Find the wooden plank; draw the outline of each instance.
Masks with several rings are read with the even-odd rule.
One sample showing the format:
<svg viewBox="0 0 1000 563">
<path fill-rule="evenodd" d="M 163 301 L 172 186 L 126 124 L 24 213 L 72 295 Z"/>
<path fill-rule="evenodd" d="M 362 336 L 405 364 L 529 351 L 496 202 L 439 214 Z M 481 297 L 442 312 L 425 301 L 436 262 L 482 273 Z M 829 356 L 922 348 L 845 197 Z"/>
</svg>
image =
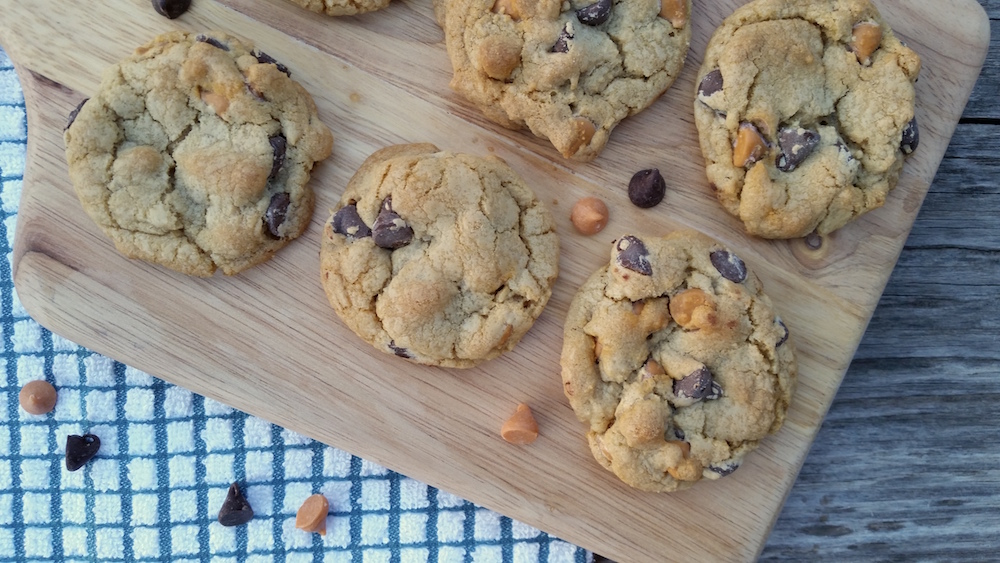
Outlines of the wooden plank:
<svg viewBox="0 0 1000 563">
<path fill-rule="evenodd" d="M 338 20 L 318 19 L 281 1 L 201 3 L 178 21 L 160 19 L 140 0 L 81 5 L 45 0 L 26 5 L 3 0 L 0 38 L 22 70 L 32 134 L 14 257 L 15 279 L 22 302 L 40 322 L 68 338 L 144 370 L 515 517 L 598 552 L 627 560 L 728 560 L 753 558 L 760 548 L 840 382 L 942 156 L 985 53 L 987 26 L 976 3 L 887 1 L 880 5 L 893 26 L 925 56 L 919 89 L 922 135 L 920 151 L 908 161 L 900 184 L 887 206 L 838 233 L 821 256 L 804 252 L 800 242 L 751 241 L 719 208 L 707 189 L 690 114 L 694 72 L 710 31 L 738 1 L 703 2 L 688 66 L 674 88 L 643 115 L 620 126 L 604 155 L 593 164 L 568 163 L 528 134 L 498 129 L 447 90 L 448 67 L 429 5 L 399 2 L 383 13 Z M 334 157 L 316 170 L 320 210 L 333 206 L 349 175 L 371 151 L 391 142 L 432 141 L 442 147 L 497 153 L 530 178 L 543 200 L 552 202 L 563 238 L 562 275 L 546 312 L 514 353 L 467 372 L 416 367 L 366 349 L 334 318 L 319 288 L 316 256 L 324 212 L 319 211 L 307 233 L 272 261 L 235 278 L 191 279 L 149 265 L 124 261 L 80 211 L 65 174 L 60 136 L 66 113 L 96 85 L 100 71 L 157 32 L 177 27 L 199 30 L 221 28 L 251 38 L 289 66 L 314 97 L 338 139 Z M 654 233 L 692 225 L 729 243 L 758 271 L 796 337 L 802 378 L 786 425 L 732 478 L 675 495 L 650 495 L 627 488 L 594 463 L 582 439 L 582 429 L 565 402 L 557 373 L 562 320 L 575 287 L 605 258 L 609 240 L 637 224 Z M 662 214 L 632 209 L 622 188 L 633 170 L 658 162 L 674 179 Z M 606 235 L 587 239 L 573 234 L 567 218 L 570 202 L 589 193 L 603 195 L 615 213 Z M 514 403 L 530 401 L 540 419 L 543 437 L 530 448 L 513 448 L 498 439 L 497 428 Z"/>
</svg>

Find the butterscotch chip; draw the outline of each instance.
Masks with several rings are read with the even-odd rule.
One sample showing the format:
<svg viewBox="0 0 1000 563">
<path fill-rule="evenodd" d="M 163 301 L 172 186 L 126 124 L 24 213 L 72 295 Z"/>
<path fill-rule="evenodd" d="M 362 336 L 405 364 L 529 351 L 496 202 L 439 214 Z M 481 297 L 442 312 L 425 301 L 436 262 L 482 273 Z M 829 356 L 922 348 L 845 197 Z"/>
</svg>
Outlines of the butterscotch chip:
<svg viewBox="0 0 1000 563">
<path fill-rule="evenodd" d="M 571 210 L 570 220 L 578 232 L 585 235 L 592 235 L 597 233 L 604 229 L 607 224 L 609 217 L 609 211 L 605 203 L 598 198 L 590 196 L 583 198 L 576 202 Z"/>
<path fill-rule="evenodd" d="M 588 441 L 595 460 L 629 485 L 643 490 L 665 492 L 683 489 L 702 479 L 714 480 L 733 472 L 760 441 L 783 425 L 798 371 L 788 333 L 757 278 L 736 255 L 713 240 L 692 231 L 678 231 L 662 238 L 628 235 L 629 245 L 613 244 L 609 263 L 586 280 L 571 302 L 565 324 L 561 362 L 564 393 L 578 418 L 586 424 Z M 642 248 L 624 260 L 623 255 L 636 248 Z"/>
<path fill-rule="evenodd" d="M 870 0 L 754 0 L 741 6 L 721 23 L 707 45 L 703 64 L 697 75 L 694 113 L 708 179 L 724 209 L 742 221 L 749 234 L 767 238 L 799 238 L 813 232 L 823 235 L 840 228 L 862 214 L 882 206 L 899 179 L 905 156 L 912 152 L 916 95 L 914 86 L 921 67 L 919 56 L 897 38 Z"/>
<path fill-rule="evenodd" d="M 523 445 L 532 443 L 538 436 L 538 426 L 530 408 L 527 404 L 522 403 L 518 405 L 515 413 L 503 423 L 501 430 L 501 435 L 504 440 L 512 444 Z"/>
<path fill-rule="evenodd" d="M 22 388 L 19 394 L 19 402 L 22 408 L 27 412 L 34 415 L 41 415 L 52 411 L 56 405 L 57 399 L 57 391 L 51 384 L 43 380 L 35 380 L 25 384 Z"/>
<path fill-rule="evenodd" d="M 325 536 L 326 530 L 326 520 L 329 509 L 329 503 L 325 496 L 321 494 L 313 494 L 306 499 L 297 512 L 295 524 L 296 528 L 309 532 L 317 532 L 321 535 Z"/>
</svg>

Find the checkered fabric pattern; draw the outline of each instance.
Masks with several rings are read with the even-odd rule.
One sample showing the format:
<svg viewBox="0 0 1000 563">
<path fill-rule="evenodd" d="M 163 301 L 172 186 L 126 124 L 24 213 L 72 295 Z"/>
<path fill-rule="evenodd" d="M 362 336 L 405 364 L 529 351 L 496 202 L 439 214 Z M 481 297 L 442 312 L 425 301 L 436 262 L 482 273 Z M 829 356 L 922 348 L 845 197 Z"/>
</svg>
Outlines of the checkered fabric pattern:
<svg viewBox="0 0 1000 563">
<path fill-rule="evenodd" d="M 27 132 L 23 97 L 12 63 L 0 49 L 0 168 L 2 215 L 0 245 L 7 258 L 0 267 L 0 561 L 207 561 L 456 562 L 588 562 L 593 556 L 582 549 L 459 498 L 155 378 L 83 348 L 44 329 L 25 313 L 12 286 L 10 260 L 24 169 Z M 18 394 L 22 385 L 34 379 L 47 379 L 59 392 L 56 410 L 46 415 L 30 415 L 19 407 Z M 319 491 L 331 501 L 325 537 L 295 529 L 295 513 L 305 498 Z M 256 515 L 246 526 L 226 528 L 216 521 L 230 482 L 238 482 Z M 76 473 L 65 470 L 64 449 L 67 434 L 95 433 L 101 440 L 100 454 Z"/>
</svg>

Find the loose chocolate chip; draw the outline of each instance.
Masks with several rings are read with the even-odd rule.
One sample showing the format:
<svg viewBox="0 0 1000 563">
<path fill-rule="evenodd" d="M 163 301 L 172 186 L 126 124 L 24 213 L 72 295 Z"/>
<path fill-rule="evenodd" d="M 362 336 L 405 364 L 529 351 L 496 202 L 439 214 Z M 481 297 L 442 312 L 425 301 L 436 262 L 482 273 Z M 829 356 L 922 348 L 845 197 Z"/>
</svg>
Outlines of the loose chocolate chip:
<svg viewBox="0 0 1000 563">
<path fill-rule="evenodd" d="M 408 350 L 404 348 L 395 345 L 394 341 L 390 341 L 389 345 L 388 345 L 395 355 L 404 358 L 410 359 L 412 356 Z"/>
<path fill-rule="evenodd" d="M 100 447 L 100 440 L 96 435 L 90 434 L 83 435 L 68 435 L 66 441 L 65 465 L 68 471 L 76 471 L 82 467 L 97 454 Z"/>
<path fill-rule="evenodd" d="M 574 37 L 571 28 L 571 24 L 567 22 L 550 51 L 554 53 L 565 53 L 569 51 L 569 43 Z"/>
<path fill-rule="evenodd" d="M 334 214 L 332 221 L 332 227 L 335 232 L 343 235 L 352 240 L 355 240 L 371 236 L 373 231 L 364 223 L 357 210 L 356 204 L 352 203 L 343 207 Z"/>
<path fill-rule="evenodd" d="M 383 200 L 382 208 L 372 226 L 373 239 L 377 246 L 388 249 L 397 249 L 410 243 L 414 234 L 412 229 L 391 207 L 391 195 Z"/>
<path fill-rule="evenodd" d="M 280 192 L 274 194 L 271 198 L 263 219 L 267 231 L 274 239 L 281 239 L 280 229 L 286 218 L 288 209 L 290 202 L 290 195 L 286 192 Z"/>
<path fill-rule="evenodd" d="M 919 143 L 919 130 L 915 116 L 905 127 L 902 132 L 902 138 L 900 147 L 903 153 L 910 154 L 916 149 Z"/>
<path fill-rule="evenodd" d="M 152 0 L 152 5 L 157 13 L 169 19 L 174 19 L 178 17 L 188 10 L 192 0 Z"/>
<path fill-rule="evenodd" d="M 634 174 L 629 183 L 628 194 L 631 202 L 635 205 L 641 208 L 650 208 L 661 202 L 664 196 L 666 187 L 665 182 L 658 169 L 652 168 L 653 169 L 642 170 Z"/>
<path fill-rule="evenodd" d="M 273 159 L 272 162 L 272 168 L 269 176 L 269 180 L 273 180 L 277 175 L 284 163 L 287 149 L 287 139 L 281 134 L 269 137 L 269 142 L 272 148 Z"/>
<path fill-rule="evenodd" d="M 195 39 L 200 42 L 203 42 L 225 51 L 229 51 L 229 47 L 224 44 L 218 40 L 209 36 L 202 34 L 198 34 Z"/>
<path fill-rule="evenodd" d="M 804 237 L 804 242 L 809 249 L 813 250 L 817 250 L 821 248 L 823 244 L 823 237 L 814 231 Z"/>
<path fill-rule="evenodd" d="M 699 96 L 708 97 L 723 89 L 723 77 L 720 69 L 714 69 L 703 77 L 699 84 L 698 91 Z"/>
<path fill-rule="evenodd" d="M 778 158 L 776 164 L 779 170 L 786 172 L 791 172 L 803 162 L 814 150 L 819 143 L 820 139 L 818 132 L 799 127 L 788 127 L 779 131 L 778 142 L 781 153 Z"/>
<path fill-rule="evenodd" d="M 730 461 L 717 464 L 708 465 L 707 469 L 717 474 L 721 477 L 729 475 L 738 469 L 741 463 L 740 461 Z"/>
<path fill-rule="evenodd" d="M 726 250 L 715 250 L 710 253 L 710 259 L 713 265 L 723 277 L 735 283 L 741 283 L 747 278 L 747 270 L 744 262 L 736 255 Z"/>
<path fill-rule="evenodd" d="M 250 521 L 254 515 L 253 509 L 241 492 L 237 483 L 233 482 L 230 486 L 226 497 L 218 515 L 218 520 L 221 525 L 229 527 L 242 525 Z"/>
<path fill-rule="evenodd" d="M 778 324 L 782 332 L 782 335 L 776 343 L 774 347 L 778 347 L 786 342 L 789 336 L 789 331 L 787 327 L 783 322 L 779 316 L 776 320 L 776 324 Z"/>
<path fill-rule="evenodd" d="M 613 5 L 613 0 L 599 0 L 593 4 L 579 9 L 576 12 L 577 17 L 581 23 L 590 26 L 596 26 L 602 24 L 609 18 Z"/>
<path fill-rule="evenodd" d="M 704 366 L 679 380 L 675 380 L 673 384 L 673 393 L 679 398 L 696 400 L 706 398 L 713 390 L 713 380 L 710 371 Z"/>
<path fill-rule="evenodd" d="M 76 119 L 83 106 L 90 98 L 86 98 L 77 105 L 74 110 L 72 110 L 68 116 L 67 123 L 64 129 L 65 132 L 73 123 Z"/>
<path fill-rule="evenodd" d="M 628 235 L 621 238 L 617 243 L 616 248 L 618 252 L 617 257 L 617 262 L 623 267 L 643 275 L 652 276 L 652 270 L 649 258 L 649 253 L 644 244 L 637 237 Z"/>
<path fill-rule="evenodd" d="M 277 69 L 290 77 L 291 75 L 290 70 L 284 65 L 264 52 L 259 50 L 254 50 L 253 54 L 260 64 L 275 64 Z"/>
</svg>

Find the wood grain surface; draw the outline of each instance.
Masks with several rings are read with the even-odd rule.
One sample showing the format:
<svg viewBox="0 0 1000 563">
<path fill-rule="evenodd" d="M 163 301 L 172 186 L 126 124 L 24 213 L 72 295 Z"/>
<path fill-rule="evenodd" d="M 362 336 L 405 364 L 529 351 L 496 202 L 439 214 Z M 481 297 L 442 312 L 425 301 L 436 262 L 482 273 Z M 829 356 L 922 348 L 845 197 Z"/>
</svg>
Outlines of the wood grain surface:
<svg viewBox="0 0 1000 563">
<path fill-rule="evenodd" d="M 145 0 L 80 3 L 1 1 L 0 41 L 19 67 L 28 107 L 29 148 L 12 265 L 20 300 L 36 320 L 64 337 L 150 373 L 474 501 L 600 553 L 622 560 L 748 560 L 760 551 L 856 349 L 947 146 L 986 53 L 989 28 L 981 7 L 972 1 L 879 2 L 887 21 L 924 59 L 918 91 L 921 143 L 886 206 L 826 239 L 820 251 L 809 251 L 801 241 L 775 242 L 751 239 L 720 209 L 707 188 L 691 116 L 693 77 L 710 32 L 739 1 L 699 2 L 689 63 L 676 85 L 640 117 L 620 125 L 602 156 L 590 165 L 566 162 L 541 140 L 492 125 L 448 90 L 449 66 L 428 2 L 397 2 L 383 12 L 347 19 L 321 19 L 280 0 L 199 1 L 184 17 L 170 22 L 156 15 Z M 268 263 L 233 278 L 194 279 L 121 257 L 80 210 L 66 175 L 61 136 L 67 113 L 96 87 L 102 70 L 159 32 L 176 28 L 203 31 L 217 28 L 248 38 L 287 65 L 314 97 L 337 138 L 333 157 L 315 170 L 318 210 L 308 232 Z M 578 423 L 562 395 L 558 365 L 562 320 L 575 288 L 603 261 L 612 239 L 629 229 L 652 235 L 681 227 L 699 228 L 730 245 L 759 273 L 793 334 L 800 353 L 800 384 L 786 425 L 730 478 L 673 495 L 642 494 L 623 485 L 590 458 Z M 431 141 L 441 148 L 502 155 L 552 206 L 562 238 L 561 275 L 548 309 L 514 352 L 475 369 L 463 371 L 418 367 L 367 349 L 334 317 L 319 287 L 317 254 L 322 224 L 353 171 L 369 153 L 389 143 Z M 668 178 L 671 193 L 654 211 L 630 206 L 624 188 L 634 170 L 657 165 Z M 613 219 L 601 236 L 576 236 L 567 220 L 570 204 L 583 195 L 599 195 L 610 204 Z M 499 423 L 522 401 L 533 405 L 543 434 L 532 446 L 516 449 L 498 438 Z"/>
</svg>

